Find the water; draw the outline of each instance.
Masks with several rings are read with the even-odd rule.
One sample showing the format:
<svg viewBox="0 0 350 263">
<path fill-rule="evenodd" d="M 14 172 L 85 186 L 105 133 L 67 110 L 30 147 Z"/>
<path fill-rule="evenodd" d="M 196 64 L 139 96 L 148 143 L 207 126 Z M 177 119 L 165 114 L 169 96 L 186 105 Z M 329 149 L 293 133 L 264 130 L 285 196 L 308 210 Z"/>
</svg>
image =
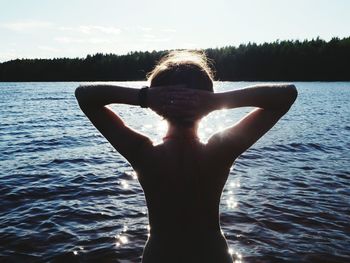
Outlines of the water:
<svg viewBox="0 0 350 263">
<path fill-rule="evenodd" d="M 0 83 L 0 258 L 1 262 L 73 261 L 80 262 L 139 262 L 148 232 L 147 212 L 142 191 L 130 166 L 97 131 L 79 109 L 73 92 L 79 83 Z M 221 225 L 236 262 L 350 262 L 350 82 L 332 83 L 296 83 L 299 93 L 298 99 L 288 114 L 264 137 L 237 160 L 226 185 L 221 202 Z M 160 141 L 165 131 L 164 122 L 150 111 L 135 107 L 117 105 L 113 106 L 130 126 L 148 135 L 155 141 Z M 204 141 L 212 132 L 236 122 L 248 109 L 215 112 L 203 120 L 200 131 Z M 248 85 L 243 82 L 219 82 L 215 84 L 217 92 Z M 142 86 L 141 82 L 121 83 L 121 85 Z"/>
</svg>

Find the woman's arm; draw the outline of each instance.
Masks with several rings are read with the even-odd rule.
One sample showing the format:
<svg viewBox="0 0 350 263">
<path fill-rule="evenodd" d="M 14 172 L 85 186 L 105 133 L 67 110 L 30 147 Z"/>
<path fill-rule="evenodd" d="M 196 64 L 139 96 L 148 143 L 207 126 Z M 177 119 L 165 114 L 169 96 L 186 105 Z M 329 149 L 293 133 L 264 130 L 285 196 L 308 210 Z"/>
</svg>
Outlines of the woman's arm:
<svg viewBox="0 0 350 263">
<path fill-rule="evenodd" d="M 125 125 L 121 118 L 106 105 L 116 103 L 135 105 L 139 105 L 138 98 L 139 90 L 131 88 L 109 85 L 83 85 L 76 88 L 75 95 L 82 110 L 92 123 L 111 144 L 121 154 L 135 167 L 141 162 L 141 153 L 152 146 L 152 143 L 149 138 L 133 130 Z"/>
<path fill-rule="evenodd" d="M 112 85 L 80 85 L 75 91 L 75 95 L 79 103 L 80 107 L 89 108 L 100 107 L 111 104 L 116 103 L 135 105 L 138 105 L 138 94 L 139 90 L 138 89 L 123 87 Z"/>
<path fill-rule="evenodd" d="M 259 108 L 250 112 L 234 125 L 222 131 L 215 134 L 209 139 L 208 144 L 215 149 L 219 158 L 227 161 L 227 165 L 231 165 L 235 158 L 236 158 L 251 146 L 269 130 L 274 126 L 277 122 L 289 109 L 294 102 L 297 96 L 297 91 L 294 85 L 290 84 L 270 84 L 265 85 L 258 85 L 242 89 L 222 93 L 212 94 L 210 101 L 206 107 L 214 110 L 224 108 L 255 107 Z"/>
<path fill-rule="evenodd" d="M 135 169 L 143 160 L 142 156 L 145 152 L 153 147 L 152 143 L 149 138 L 133 130 L 126 125 L 117 114 L 110 109 L 107 105 L 117 103 L 117 104 L 140 105 L 139 89 L 124 87 L 113 85 L 83 85 L 78 87 L 74 93 L 82 110 L 94 125 L 108 141 L 112 144 L 114 148 L 126 158 L 132 165 Z M 179 89 L 185 90 L 183 85 L 177 85 L 165 87 L 153 87 L 148 90 L 146 97 L 146 102 L 151 109 L 162 115 L 170 114 L 174 114 L 175 111 L 170 107 L 173 96 L 182 98 L 183 91 L 176 91 Z"/>
<path fill-rule="evenodd" d="M 297 96 L 297 92 L 296 87 L 292 84 L 274 84 L 268 85 L 257 85 L 249 87 L 242 89 L 232 91 L 220 93 L 214 93 L 211 102 L 213 103 L 212 107 L 215 109 L 226 108 L 251 107 L 256 107 L 261 108 L 267 110 L 275 110 L 288 109 L 292 105 L 295 100 Z"/>
<path fill-rule="evenodd" d="M 225 108 L 231 109 L 241 107 L 255 107 L 259 108 L 252 111 L 235 124 L 211 136 L 207 145 L 213 154 L 213 158 L 216 158 L 220 163 L 224 162 L 229 167 L 237 157 L 251 146 L 269 130 L 274 126 L 277 122 L 289 109 L 294 102 L 297 96 L 297 91 L 294 85 L 290 84 L 268 84 L 264 85 L 256 85 L 242 89 L 219 93 L 214 93 L 202 91 L 189 90 L 182 97 L 189 97 L 188 101 L 183 99 L 179 100 L 175 99 L 172 107 L 180 112 L 182 118 L 197 119 L 213 111 Z"/>
<path fill-rule="evenodd" d="M 81 108 L 97 108 L 111 104 L 117 104 L 140 105 L 139 96 L 139 89 L 124 87 L 113 85 L 81 85 L 76 89 L 75 94 Z M 184 89 L 185 85 L 171 85 L 173 86 L 162 87 L 162 86 L 149 88 L 147 92 L 146 102 L 151 109 L 159 113 L 168 114 L 176 113 L 171 106 L 172 97 L 181 98 L 184 96 L 189 97 L 187 93 L 188 89 Z"/>
</svg>

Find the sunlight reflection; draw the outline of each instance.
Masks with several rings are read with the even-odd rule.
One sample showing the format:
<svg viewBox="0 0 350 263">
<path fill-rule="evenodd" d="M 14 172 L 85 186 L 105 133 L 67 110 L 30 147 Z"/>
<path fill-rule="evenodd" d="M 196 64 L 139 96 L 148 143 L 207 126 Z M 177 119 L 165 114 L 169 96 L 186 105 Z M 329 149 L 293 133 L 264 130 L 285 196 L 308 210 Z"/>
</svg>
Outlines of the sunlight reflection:
<svg viewBox="0 0 350 263">
<path fill-rule="evenodd" d="M 122 179 L 121 183 L 120 183 L 123 189 L 129 189 L 129 185 L 127 181 L 123 180 Z"/>
<path fill-rule="evenodd" d="M 210 128 L 211 123 L 209 122 L 207 118 L 204 118 L 200 123 L 198 135 L 200 139 L 202 142 L 206 143 L 210 137 L 214 132 L 214 130 L 211 126 Z"/>
<path fill-rule="evenodd" d="M 218 126 L 218 131 L 221 131 L 225 129 L 225 127 L 221 125 Z"/>
<path fill-rule="evenodd" d="M 240 182 L 237 178 L 236 180 L 230 183 L 230 187 L 235 188 L 239 188 L 240 186 Z"/>
<path fill-rule="evenodd" d="M 205 133 L 209 134 L 213 132 L 213 129 L 208 127 L 207 127 L 204 129 Z"/>
<path fill-rule="evenodd" d="M 231 197 L 229 197 L 226 201 L 227 206 L 229 209 L 233 209 L 237 207 L 238 205 L 238 203 L 232 195 Z"/>
<path fill-rule="evenodd" d="M 125 236 L 119 234 L 115 237 L 116 239 L 116 244 L 114 244 L 118 247 L 124 244 L 127 244 L 128 242 L 128 238 Z"/>
<path fill-rule="evenodd" d="M 207 137 L 205 133 L 202 132 L 198 132 L 198 136 L 202 142 L 203 141 L 204 141 L 206 137 Z"/>
<path fill-rule="evenodd" d="M 156 137 L 152 138 L 155 144 L 161 144 L 163 142 L 162 140 L 165 135 L 168 128 L 168 124 L 166 120 L 160 120 L 162 121 L 158 121 L 155 127 L 155 131 Z"/>
<path fill-rule="evenodd" d="M 234 263 L 243 263 L 242 259 L 242 255 L 240 253 L 236 252 L 235 254 L 236 260 L 235 258 Z"/>
<path fill-rule="evenodd" d="M 147 232 L 147 236 L 150 237 L 150 228 L 151 230 L 150 225 L 148 225 L 146 226 Z"/>
<path fill-rule="evenodd" d="M 144 124 L 143 126 L 142 124 L 141 131 L 147 131 L 152 129 L 153 125 L 151 124 Z"/>
<path fill-rule="evenodd" d="M 76 255 L 78 255 L 80 251 L 81 252 L 84 252 L 84 248 L 81 246 L 77 249 L 79 250 L 73 250 L 73 254 Z"/>
<path fill-rule="evenodd" d="M 158 134 L 162 135 L 165 134 L 166 130 L 167 131 L 168 126 L 167 121 L 163 120 L 161 122 L 160 120 L 157 124 L 156 129 L 158 133 Z"/>
<path fill-rule="evenodd" d="M 137 173 L 134 171 L 126 171 L 128 172 L 124 172 L 129 176 L 133 178 L 132 179 L 136 180 L 137 178 Z"/>
<path fill-rule="evenodd" d="M 234 259 L 233 263 L 243 263 L 242 258 L 242 254 L 238 252 L 233 252 L 235 251 L 231 248 L 229 248 L 228 251 L 229 253 Z"/>
</svg>

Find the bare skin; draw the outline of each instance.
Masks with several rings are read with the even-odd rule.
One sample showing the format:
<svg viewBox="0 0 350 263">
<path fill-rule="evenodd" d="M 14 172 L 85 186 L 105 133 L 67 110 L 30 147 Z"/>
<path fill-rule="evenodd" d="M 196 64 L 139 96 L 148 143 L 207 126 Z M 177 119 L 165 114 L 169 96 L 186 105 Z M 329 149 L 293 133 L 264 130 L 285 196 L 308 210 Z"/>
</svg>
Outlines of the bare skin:
<svg viewBox="0 0 350 263">
<path fill-rule="evenodd" d="M 139 181 L 144 191 L 149 212 L 150 236 L 144 251 L 143 262 L 212 262 L 221 263 L 232 262 L 225 239 L 220 231 L 219 210 L 220 197 L 231 167 L 235 159 L 252 145 L 271 128 L 289 109 L 297 97 L 295 85 L 262 85 L 221 93 L 214 93 L 190 90 L 182 86 L 154 87 L 149 90 L 148 97 L 150 108 L 162 116 L 193 120 L 193 125 L 185 127 L 170 123 L 164 142 L 154 146 L 149 138 L 127 127 L 116 114 L 105 105 L 116 103 L 138 105 L 138 90 L 110 85 L 84 86 L 77 88 L 76 94 L 80 107 L 94 125 L 107 139 L 129 162 L 138 174 Z M 212 135 L 206 144 L 200 142 L 197 138 L 198 124 L 201 118 L 212 111 L 227 108 L 231 109 L 244 106 L 258 107 L 238 122 L 222 131 Z"/>
</svg>

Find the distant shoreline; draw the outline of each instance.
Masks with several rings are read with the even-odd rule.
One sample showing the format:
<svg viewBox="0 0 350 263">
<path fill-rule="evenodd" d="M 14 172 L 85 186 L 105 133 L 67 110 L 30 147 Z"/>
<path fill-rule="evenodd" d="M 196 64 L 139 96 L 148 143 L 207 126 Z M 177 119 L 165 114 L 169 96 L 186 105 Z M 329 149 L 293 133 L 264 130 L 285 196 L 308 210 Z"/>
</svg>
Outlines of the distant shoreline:
<svg viewBox="0 0 350 263">
<path fill-rule="evenodd" d="M 328 42 L 318 38 L 312 40 L 296 41 L 291 40 L 260 44 L 250 43 L 236 47 L 232 46 L 203 50 L 207 55 L 216 73 L 215 79 L 221 81 L 325 81 L 333 82 L 338 81 L 350 81 L 349 63 L 350 59 L 350 37 L 341 39 L 333 38 Z M 159 59 L 169 51 L 145 52 L 131 52 L 126 55 L 104 54 L 99 53 L 82 58 L 29 59 L 18 59 L 0 63 L 0 82 L 55 82 L 110 81 L 145 81 L 147 73 L 151 71 Z"/>
<path fill-rule="evenodd" d="M 295 83 L 302 82 L 313 82 L 328 83 L 326 82 L 333 83 L 350 82 L 350 78 L 349 80 L 238 80 L 234 81 L 228 80 L 214 80 L 214 84 L 216 82 L 255 82 L 282 82 L 280 83 L 287 82 L 291 82 Z M 55 82 L 60 83 L 65 82 L 69 83 L 78 82 L 147 82 L 147 80 L 109 80 L 105 81 L 97 80 L 73 80 L 75 81 L 67 80 L 69 81 L 63 80 L 56 80 L 54 81 L 0 81 L 0 83 L 57 83 Z"/>
</svg>

